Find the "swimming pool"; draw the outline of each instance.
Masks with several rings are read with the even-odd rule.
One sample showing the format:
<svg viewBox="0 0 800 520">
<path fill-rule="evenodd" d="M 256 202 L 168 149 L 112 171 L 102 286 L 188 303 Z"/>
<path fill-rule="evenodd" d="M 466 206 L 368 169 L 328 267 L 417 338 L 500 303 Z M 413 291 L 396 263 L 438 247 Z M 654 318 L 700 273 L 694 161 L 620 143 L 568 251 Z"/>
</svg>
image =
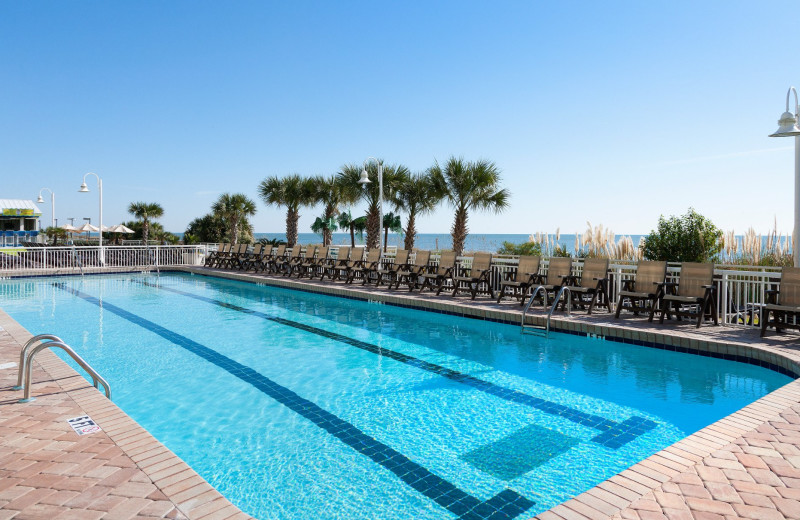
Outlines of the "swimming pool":
<svg viewBox="0 0 800 520">
<path fill-rule="evenodd" d="M 556 333 L 549 339 L 519 335 L 519 327 L 200 276 L 170 275 L 112 275 L 0 281 L 3 309 L 33 333 L 54 332 L 67 341 L 111 382 L 116 403 L 182 458 L 240 508 L 258 518 L 525 518 L 550 508 L 790 381 L 786 376 L 756 366 Z"/>
</svg>

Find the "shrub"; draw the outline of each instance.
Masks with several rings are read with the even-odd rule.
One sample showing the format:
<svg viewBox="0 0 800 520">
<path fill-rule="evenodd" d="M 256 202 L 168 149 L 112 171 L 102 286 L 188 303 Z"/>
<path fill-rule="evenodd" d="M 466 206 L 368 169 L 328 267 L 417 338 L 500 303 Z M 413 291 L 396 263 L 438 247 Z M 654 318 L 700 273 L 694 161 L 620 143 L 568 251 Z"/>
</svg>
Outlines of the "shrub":
<svg viewBox="0 0 800 520">
<path fill-rule="evenodd" d="M 498 250 L 498 254 L 515 255 L 522 255 L 541 256 L 541 248 L 540 244 L 531 241 L 518 244 L 506 241 L 504 241 Z"/>
<path fill-rule="evenodd" d="M 684 216 L 672 216 L 668 219 L 660 216 L 657 230 L 653 230 L 644 240 L 642 246 L 644 259 L 680 262 L 705 262 L 712 261 L 722 248 L 722 232 L 707 218 L 696 212 L 693 208 L 690 208 Z"/>
</svg>

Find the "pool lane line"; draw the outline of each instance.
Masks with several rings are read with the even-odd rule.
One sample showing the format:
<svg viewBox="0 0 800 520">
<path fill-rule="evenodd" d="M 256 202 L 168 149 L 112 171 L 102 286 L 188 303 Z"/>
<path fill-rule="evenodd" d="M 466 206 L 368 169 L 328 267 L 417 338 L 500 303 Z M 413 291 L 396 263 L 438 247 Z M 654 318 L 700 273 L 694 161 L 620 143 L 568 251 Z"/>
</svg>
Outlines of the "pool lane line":
<svg viewBox="0 0 800 520">
<path fill-rule="evenodd" d="M 149 287 L 163 290 L 250 315 L 332 339 L 378 355 L 386 357 L 466 385 L 507 401 L 528 406 L 544 412 L 602 432 L 590 440 L 610 449 L 618 449 L 656 427 L 657 423 L 643 417 L 633 416 L 620 423 L 609 419 L 583 412 L 486 381 L 406 354 L 358 340 L 313 326 L 271 315 L 229 303 L 141 280 L 133 281 Z"/>
<path fill-rule="evenodd" d="M 516 492 L 507 488 L 485 502 L 471 495 L 385 444 L 371 437 L 353 425 L 298 394 L 266 377 L 255 370 L 188 338 L 108 302 L 72 288 L 63 283 L 52 283 L 57 287 L 147 330 L 215 365 L 244 382 L 249 384 L 293 411 L 301 415 L 357 451 L 368 457 L 396 475 L 405 483 L 463 520 L 511 520 L 532 507 L 536 503 Z"/>
</svg>

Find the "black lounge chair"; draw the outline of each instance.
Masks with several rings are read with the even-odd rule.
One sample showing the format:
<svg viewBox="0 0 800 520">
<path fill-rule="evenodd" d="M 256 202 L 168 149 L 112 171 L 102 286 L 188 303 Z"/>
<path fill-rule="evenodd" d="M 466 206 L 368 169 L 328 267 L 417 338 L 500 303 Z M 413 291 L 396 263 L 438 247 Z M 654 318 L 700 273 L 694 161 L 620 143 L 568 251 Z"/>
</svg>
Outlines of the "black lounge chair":
<svg viewBox="0 0 800 520">
<path fill-rule="evenodd" d="M 520 305 L 523 305 L 529 290 L 533 285 L 541 283 L 541 275 L 538 273 L 541 261 L 540 257 L 523 255 L 519 259 L 518 267 L 515 273 L 507 271 L 505 279 L 500 282 L 501 287 L 497 300 L 498 304 L 506 294 L 506 289 L 510 290 L 509 296 L 517 297 L 520 301 Z"/>
<path fill-rule="evenodd" d="M 329 246 L 318 246 L 316 249 L 315 254 L 310 256 L 307 253 L 305 260 L 300 266 L 298 272 L 298 277 L 308 276 L 309 279 L 313 279 L 316 275 L 320 264 L 327 261 Z"/>
<path fill-rule="evenodd" d="M 216 250 L 209 252 L 205 259 L 204 264 L 205 267 L 212 267 L 217 260 L 224 249 L 226 244 L 222 243 L 219 243 Z"/>
<path fill-rule="evenodd" d="M 788 328 L 800 330 L 800 323 L 796 320 L 800 313 L 800 268 L 794 267 L 782 267 L 779 288 L 766 291 L 767 299 L 760 316 L 761 322 L 761 337 L 765 335 L 768 327 L 775 328 L 777 334 Z"/>
<path fill-rule="evenodd" d="M 413 263 L 407 263 L 399 267 L 395 275 L 395 289 L 399 289 L 400 283 L 407 283 L 409 291 L 413 291 L 417 285 L 419 276 L 427 271 L 430 257 L 430 251 L 424 250 L 418 250 L 415 254 Z"/>
<path fill-rule="evenodd" d="M 481 284 L 486 284 L 488 293 L 494 298 L 491 276 L 491 265 L 492 253 L 478 253 L 474 254 L 472 263 L 468 274 L 460 274 L 452 277 L 454 287 L 452 295 L 454 297 L 461 291 L 468 291 L 471 295 L 471 299 L 474 300 Z"/>
<path fill-rule="evenodd" d="M 420 286 L 420 292 L 424 291 L 426 287 L 433 291 L 436 290 L 436 295 L 440 294 L 446 282 L 453 276 L 453 272 L 456 267 L 456 256 L 454 252 L 450 251 L 446 252 L 442 252 L 440 256 L 439 263 L 431 272 L 422 273 L 418 276 L 423 280 Z"/>
<path fill-rule="evenodd" d="M 357 275 L 361 275 L 362 279 L 362 285 L 365 285 L 370 282 L 370 275 L 373 273 L 378 271 L 381 261 L 381 248 L 373 248 L 368 250 L 366 260 L 358 260 L 354 261 L 352 266 L 347 272 L 346 284 L 352 283 Z"/>
<path fill-rule="evenodd" d="M 580 277 L 576 276 L 572 277 L 570 289 L 572 296 L 572 303 L 574 307 L 576 305 L 585 310 L 588 302 L 588 314 L 590 315 L 595 306 L 600 306 L 605 308 L 610 311 L 610 307 L 608 297 L 608 273 L 609 259 L 587 258 L 584 260 L 582 272 Z"/>
<path fill-rule="evenodd" d="M 663 324 L 665 316 L 688 317 L 697 319 L 696 327 L 699 328 L 705 316 L 710 313 L 715 325 L 718 325 L 716 293 L 716 287 L 713 283 L 713 275 L 714 265 L 710 263 L 703 263 L 683 262 L 681 267 L 678 283 L 664 283 L 665 288 L 661 298 L 660 315 L 659 322 Z"/>
<path fill-rule="evenodd" d="M 392 265 L 385 266 L 381 264 L 376 272 L 377 278 L 376 286 L 380 286 L 384 281 L 388 281 L 388 289 L 397 281 L 399 270 L 408 268 L 409 251 L 404 249 L 397 249 Z"/>
<path fill-rule="evenodd" d="M 571 280 L 572 266 L 572 258 L 566 257 L 550 257 L 548 263 L 547 273 L 542 277 L 544 282 L 540 285 L 544 288 L 543 293 L 536 295 L 537 300 L 541 299 L 544 306 L 547 305 L 548 301 L 555 298 L 563 285 L 567 284 Z M 562 309 L 565 307 L 566 299 L 562 305 Z"/>
<path fill-rule="evenodd" d="M 350 277 L 350 273 L 353 269 L 362 265 L 363 261 L 364 247 L 355 247 L 353 248 L 348 248 L 350 254 L 349 258 L 338 261 L 334 269 L 336 273 L 334 279 L 343 279 L 347 284 Z"/>
<path fill-rule="evenodd" d="M 667 261 L 642 261 L 638 262 L 634 280 L 622 280 L 622 289 L 619 293 L 614 317 L 618 319 L 622 310 L 628 310 L 633 312 L 637 315 L 641 312 L 647 312 L 649 316 L 648 321 L 652 322 L 655 311 L 658 309 L 667 273 Z M 629 302 L 628 306 L 624 306 L 625 301 Z"/>
</svg>

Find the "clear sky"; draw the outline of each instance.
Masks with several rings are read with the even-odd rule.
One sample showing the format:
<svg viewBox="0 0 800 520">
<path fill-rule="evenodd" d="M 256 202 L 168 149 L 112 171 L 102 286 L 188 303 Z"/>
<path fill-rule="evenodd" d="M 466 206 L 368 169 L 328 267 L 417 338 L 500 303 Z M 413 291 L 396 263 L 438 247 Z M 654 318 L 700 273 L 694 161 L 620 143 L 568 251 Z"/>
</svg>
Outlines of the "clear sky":
<svg viewBox="0 0 800 520">
<path fill-rule="evenodd" d="M 341 165 L 374 156 L 420 171 L 452 155 L 493 160 L 502 171 L 504 184 L 512 193 L 511 208 L 502 215 L 472 214 L 469 229 L 479 233 L 583 232 L 587 220 L 623 234 L 647 233 L 661 215 L 683 213 L 691 205 L 724 229 L 767 231 L 777 217 L 779 230 L 791 231 L 793 216 L 793 141 L 772 138 L 790 85 L 800 84 L 795 1 L 466 2 L 176 1 L 167 2 L 0 1 L 0 198 L 35 198 L 43 186 L 56 191 L 56 217 L 97 218 L 96 180 L 89 179 L 91 194 L 77 193 L 84 172 L 98 172 L 104 182 L 104 223 L 115 224 L 131 217 L 125 212 L 130 201 L 158 202 L 165 208 L 165 228 L 181 232 L 223 192 L 244 192 L 259 203 L 254 225 L 256 232 L 284 231 L 284 212 L 258 201 L 257 186 L 265 176 L 335 174 Z M 418 224 L 421 232 L 448 232 L 453 210 L 444 206 Z M 299 229 L 306 232 L 321 208 L 304 208 Z M 43 204 L 43 223 L 49 225 L 50 205 Z"/>
</svg>

